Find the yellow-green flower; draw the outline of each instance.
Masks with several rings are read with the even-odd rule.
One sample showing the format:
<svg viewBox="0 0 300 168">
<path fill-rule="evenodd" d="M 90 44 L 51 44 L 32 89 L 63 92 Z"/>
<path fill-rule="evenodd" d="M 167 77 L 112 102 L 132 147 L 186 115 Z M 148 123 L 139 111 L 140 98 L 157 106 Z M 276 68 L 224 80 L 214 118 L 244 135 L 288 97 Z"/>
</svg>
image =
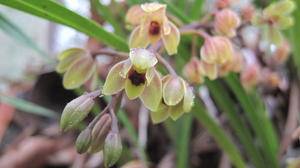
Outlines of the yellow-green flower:
<svg viewBox="0 0 300 168">
<path fill-rule="evenodd" d="M 293 25 L 294 21 L 292 16 L 291 15 L 292 12 L 295 8 L 295 4 L 293 1 L 289 0 L 285 0 L 283 1 L 273 3 L 263 10 L 262 13 L 257 13 L 252 19 L 252 24 L 263 27 L 262 28 L 262 32 L 263 38 L 269 42 L 277 45 L 281 43 L 283 39 L 282 34 L 280 30 L 283 30 Z"/>
<path fill-rule="evenodd" d="M 192 87 L 188 86 L 185 81 L 181 78 L 177 76 L 167 75 L 162 79 L 163 87 L 163 98 L 159 105 L 157 110 L 151 112 L 151 116 L 153 123 L 158 123 L 162 122 L 168 118 L 169 117 L 170 117 L 174 120 L 176 120 L 182 116 L 185 112 L 190 112 L 191 109 L 194 103 L 194 96 Z"/>
<path fill-rule="evenodd" d="M 131 48 L 145 48 L 150 44 L 155 44 L 158 40 L 162 39 L 165 47 L 169 55 L 177 54 L 177 47 L 179 43 L 180 39 L 180 33 L 177 27 L 172 23 L 168 19 L 166 15 L 166 5 L 155 2 L 147 3 L 137 6 L 130 8 L 126 16 L 126 21 L 134 27 L 135 27 L 129 38 L 129 44 Z"/>
<path fill-rule="evenodd" d="M 157 61 L 155 54 L 145 49 L 134 48 L 130 50 L 129 59 L 125 60 L 118 63 L 112 67 L 106 79 L 105 83 L 103 87 L 102 93 L 106 95 L 111 95 L 116 93 L 124 89 L 129 99 L 134 99 L 139 97 L 147 108 L 151 110 L 156 110 L 161 100 L 162 94 L 162 86 L 160 77 L 154 66 L 156 65 Z"/>
</svg>

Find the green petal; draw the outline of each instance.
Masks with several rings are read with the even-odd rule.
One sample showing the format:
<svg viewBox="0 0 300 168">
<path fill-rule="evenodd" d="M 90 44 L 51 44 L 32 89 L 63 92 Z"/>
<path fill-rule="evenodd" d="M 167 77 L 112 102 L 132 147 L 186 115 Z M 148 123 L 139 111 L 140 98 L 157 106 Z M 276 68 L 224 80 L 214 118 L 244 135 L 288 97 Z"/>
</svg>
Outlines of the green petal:
<svg viewBox="0 0 300 168">
<path fill-rule="evenodd" d="M 124 88 L 125 81 L 126 79 L 121 77 L 120 73 L 123 69 L 123 68 L 125 61 L 122 61 L 113 66 L 108 74 L 105 82 L 103 88 L 102 93 L 106 95 L 110 95 L 114 94 L 118 92 Z"/>
<path fill-rule="evenodd" d="M 146 107 L 152 111 L 156 111 L 158 107 L 158 106 L 161 102 L 162 96 L 162 85 L 161 80 L 159 75 L 155 70 L 155 72 L 154 76 L 150 84 L 146 86 L 143 92 L 140 97 L 141 99 L 141 100 Z"/>
<path fill-rule="evenodd" d="M 186 112 L 190 112 L 194 104 L 194 95 L 192 87 L 188 87 L 186 90 L 185 97 L 184 95 L 183 107 L 183 111 Z"/>
<path fill-rule="evenodd" d="M 140 26 L 139 26 L 135 28 L 132 32 L 129 38 L 129 44 L 130 48 L 143 48 L 147 47 L 150 43 L 150 38 L 148 36 L 147 32 L 143 31 L 141 31 Z"/>
<path fill-rule="evenodd" d="M 152 112 L 150 113 L 152 122 L 155 124 L 160 123 L 166 120 L 169 116 L 168 110 L 167 106 L 166 106 L 162 104 L 160 104 L 159 110 L 154 112 Z"/>
<path fill-rule="evenodd" d="M 164 101 L 167 105 L 172 106 L 177 104 L 182 100 L 185 93 L 185 85 L 183 80 L 178 77 L 173 77 L 167 81 L 163 87 L 163 95 Z"/>
<path fill-rule="evenodd" d="M 86 56 L 86 52 L 82 49 L 77 48 L 74 48 L 63 51 L 58 57 L 59 61 L 60 60 L 56 68 L 56 71 L 60 73 L 62 73 L 66 71 L 71 65 L 79 59 L 84 56 Z"/>
<path fill-rule="evenodd" d="M 144 84 L 137 86 L 133 85 L 129 79 L 128 78 L 125 82 L 125 90 L 127 95 L 130 100 L 131 98 L 131 100 L 136 98 L 141 95 L 145 88 L 145 84 Z"/>
<path fill-rule="evenodd" d="M 294 21 L 292 17 L 288 17 L 284 16 L 283 17 L 279 17 L 281 18 L 279 19 L 277 24 L 276 24 L 279 29 L 285 29 L 293 25 L 294 23 Z"/>
<path fill-rule="evenodd" d="M 263 35 L 264 39 L 268 41 L 270 43 L 277 45 L 281 43 L 283 39 L 281 32 L 274 26 L 266 26 L 268 27 L 264 27 L 263 30 Z"/>
<path fill-rule="evenodd" d="M 164 45 L 164 46 L 166 49 L 169 55 L 172 55 L 177 53 L 177 48 L 179 44 L 180 40 L 180 33 L 178 29 L 173 23 L 169 22 L 170 30 L 169 34 L 164 34 L 163 33 L 162 38 Z"/>
<path fill-rule="evenodd" d="M 132 66 L 132 64 L 130 60 L 131 59 L 128 59 L 124 61 L 124 63 L 122 71 L 121 70 L 120 75 L 124 78 L 128 77 L 127 76 L 127 74 Z"/>
<path fill-rule="evenodd" d="M 168 110 L 168 114 L 169 113 L 171 118 L 174 120 L 176 120 L 180 118 L 184 113 L 183 105 L 183 101 L 180 102 L 180 103 L 174 106 L 170 106 Z"/>
<path fill-rule="evenodd" d="M 63 78 L 63 84 L 66 89 L 74 89 L 79 87 L 89 79 L 96 70 L 96 66 L 93 59 L 90 57 L 82 57 L 69 67 L 66 73 Z"/>
<path fill-rule="evenodd" d="M 151 83 L 152 80 L 155 74 L 155 72 L 156 72 L 154 67 L 152 68 L 147 69 L 146 74 L 146 76 L 147 84 Z"/>
</svg>

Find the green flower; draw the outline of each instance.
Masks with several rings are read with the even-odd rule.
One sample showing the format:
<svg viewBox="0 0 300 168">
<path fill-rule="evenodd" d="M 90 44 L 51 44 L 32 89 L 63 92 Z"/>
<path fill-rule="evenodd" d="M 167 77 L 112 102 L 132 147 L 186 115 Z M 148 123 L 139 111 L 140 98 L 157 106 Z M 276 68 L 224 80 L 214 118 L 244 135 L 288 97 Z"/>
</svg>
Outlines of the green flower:
<svg viewBox="0 0 300 168">
<path fill-rule="evenodd" d="M 281 43 L 283 39 L 282 34 L 280 30 L 283 30 L 288 28 L 293 25 L 294 21 L 292 16 L 291 15 L 295 8 L 295 4 L 293 1 L 289 0 L 285 0 L 285 1 L 276 2 L 271 4 L 262 11 L 262 13 L 257 13 L 252 19 L 252 23 L 253 25 L 262 27 L 262 34 L 263 38 L 267 40 L 269 42 L 277 45 Z"/>
<path fill-rule="evenodd" d="M 112 95 L 124 89 L 129 99 L 134 99 L 139 97 L 147 108 L 151 110 L 156 110 L 161 100 L 162 94 L 162 86 L 159 74 L 154 67 L 156 65 L 157 61 L 155 54 L 145 49 L 134 48 L 130 50 L 129 58 L 114 65 L 109 72 L 102 90 L 103 94 L 108 95 Z"/>
<path fill-rule="evenodd" d="M 194 96 L 192 87 L 188 86 L 185 81 L 181 78 L 177 76 L 174 76 L 168 75 L 164 77 L 162 81 L 163 85 L 163 98 L 159 105 L 158 109 L 155 111 L 151 111 L 151 116 L 153 123 L 158 123 L 162 122 L 168 118 L 169 117 L 170 117 L 174 120 L 176 120 L 182 116 L 185 112 L 190 112 L 192 107 L 194 103 Z"/>
</svg>

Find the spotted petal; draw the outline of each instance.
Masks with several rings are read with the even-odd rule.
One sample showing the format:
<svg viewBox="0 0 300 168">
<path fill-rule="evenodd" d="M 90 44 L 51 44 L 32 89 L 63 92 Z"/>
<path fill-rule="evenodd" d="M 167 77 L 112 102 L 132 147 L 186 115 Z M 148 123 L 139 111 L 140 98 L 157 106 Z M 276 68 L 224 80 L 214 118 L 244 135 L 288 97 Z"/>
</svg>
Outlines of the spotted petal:
<svg viewBox="0 0 300 168">
<path fill-rule="evenodd" d="M 170 28 L 170 32 L 168 33 L 163 33 L 162 35 L 162 39 L 165 47 L 169 55 L 172 55 L 177 53 L 177 49 L 180 41 L 180 33 L 178 29 L 173 23 L 169 22 L 168 23 L 168 24 Z M 166 29 L 165 32 L 168 32 Z M 164 27 L 166 27 L 165 25 Z"/>
<path fill-rule="evenodd" d="M 143 102 L 146 107 L 152 111 L 156 111 L 161 101 L 162 97 L 162 85 L 161 80 L 159 74 L 155 71 L 154 77 L 149 85 L 145 87 L 144 91 L 141 95 L 140 97 L 142 102 Z"/>
<path fill-rule="evenodd" d="M 105 82 L 103 88 L 102 93 L 106 95 L 110 95 L 114 94 L 118 92 L 124 88 L 125 80 L 125 78 L 121 77 L 120 73 L 123 69 L 123 67 L 125 63 L 125 61 L 122 61 L 113 66 L 108 74 Z"/>
<path fill-rule="evenodd" d="M 131 100 L 136 98 L 141 95 L 145 88 L 145 84 L 141 84 L 137 86 L 132 84 L 132 83 L 128 78 L 125 82 L 125 90 L 127 95 L 130 100 L 131 98 Z"/>
</svg>

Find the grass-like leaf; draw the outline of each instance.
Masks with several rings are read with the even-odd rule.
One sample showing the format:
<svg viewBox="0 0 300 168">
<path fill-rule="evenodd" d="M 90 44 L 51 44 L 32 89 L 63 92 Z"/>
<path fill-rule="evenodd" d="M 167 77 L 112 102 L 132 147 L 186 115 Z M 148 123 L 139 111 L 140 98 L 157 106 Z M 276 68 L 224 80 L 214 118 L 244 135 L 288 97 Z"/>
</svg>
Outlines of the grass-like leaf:
<svg viewBox="0 0 300 168">
<path fill-rule="evenodd" d="M 195 100 L 195 106 L 192 111 L 192 113 L 195 117 L 208 131 L 214 138 L 214 139 L 218 144 L 223 149 L 230 159 L 231 161 L 236 167 L 241 168 L 245 168 L 246 166 L 244 161 L 240 153 L 232 141 L 226 134 L 224 130 L 221 126 L 216 123 L 200 103 L 200 99 L 196 99 L 198 100 Z"/>
<path fill-rule="evenodd" d="M 5 95 L 1 94 L 0 95 L 0 100 L 17 108 L 18 109 L 23 110 L 21 111 L 28 112 L 34 114 L 43 116 L 53 118 L 58 118 L 58 116 L 55 112 L 51 110 L 40 106 L 24 100 L 16 98 L 9 97 Z"/>
<path fill-rule="evenodd" d="M 211 81 L 207 80 L 206 83 L 208 87 L 211 94 L 218 105 L 228 118 L 230 124 L 233 128 L 235 132 L 247 154 L 249 160 L 251 160 L 255 166 L 255 167 L 259 168 L 263 168 L 267 167 L 259 150 L 255 144 L 251 135 L 251 130 L 247 125 L 240 115 L 237 110 L 234 106 L 234 104 L 228 94 L 224 89 L 219 82 L 215 81 Z"/>
<path fill-rule="evenodd" d="M 124 40 L 117 36 L 104 30 L 100 25 L 88 19 L 83 17 L 72 11 L 66 8 L 53 0 L 8 0 L 10 1 L 4 0 L 0 0 L 0 4 L 1 4 L 20 10 L 51 21 L 69 26 L 94 38 L 98 40 L 107 45 L 111 46 L 116 49 L 122 51 L 128 51 L 128 47 L 126 42 Z"/>
<path fill-rule="evenodd" d="M 240 83 L 237 76 L 235 74 L 231 74 L 224 78 L 225 80 L 239 101 L 242 108 L 245 112 L 250 124 L 254 130 L 255 133 L 259 141 L 265 156 L 266 160 L 270 166 L 276 168 L 280 166 L 277 159 L 277 155 L 279 151 L 279 146 L 277 137 L 275 131 L 263 105 L 263 103 L 258 98 L 255 93 L 256 97 L 250 95 L 246 93 L 246 92 Z"/>
<path fill-rule="evenodd" d="M 31 39 L 16 25 L 13 23 L 7 18 L 2 14 L 0 12 L 0 28 L 3 31 L 12 38 L 17 41 L 23 45 L 32 49 L 38 53 L 41 57 L 53 65 L 55 64 L 55 61 L 45 52 Z"/>
</svg>

